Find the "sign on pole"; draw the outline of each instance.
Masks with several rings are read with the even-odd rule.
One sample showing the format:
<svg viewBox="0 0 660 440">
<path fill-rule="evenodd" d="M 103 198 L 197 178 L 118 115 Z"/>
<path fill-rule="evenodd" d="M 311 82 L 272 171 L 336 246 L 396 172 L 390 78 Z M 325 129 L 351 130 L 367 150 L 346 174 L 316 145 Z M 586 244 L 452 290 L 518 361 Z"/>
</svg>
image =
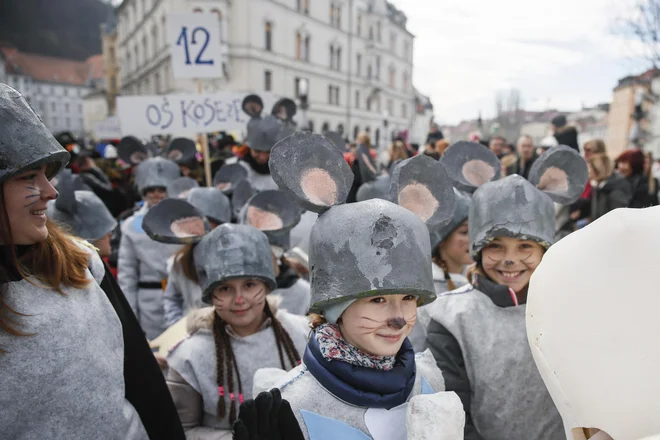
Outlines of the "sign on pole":
<svg viewBox="0 0 660 440">
<path fill-rule="evenodd" d="M 170 13 L 168 17 L 168 34 L 173 72 L 175 78 L 218 78 L 223 76 L 220 23 L 216 14 L 188 13 Z"/>
<path fill-rule="evenodd" d="M 121 96 L 117 98 L 117 110 L 122 134 L 146 137 L 159 134 L 191 135 L 219 131 L 245 133 L 249 116 L 242 111 L 242 101 L 247 94 L 243 92 L 227 92 L 208 94 L 183 94 L 144 96 Z M 263 100 L 265 109 L 269 109 L 275 104 L 275 96 L 267 94 L 260 94 Z"/>
<path fill-rule="evenodd" d="M 122 137 L 119 119 L 117 116 L 112 116 L 104 120 L 97 122 L 94 127 L 94 134 L 97 139 L 118 139 Z"/>
</svg>

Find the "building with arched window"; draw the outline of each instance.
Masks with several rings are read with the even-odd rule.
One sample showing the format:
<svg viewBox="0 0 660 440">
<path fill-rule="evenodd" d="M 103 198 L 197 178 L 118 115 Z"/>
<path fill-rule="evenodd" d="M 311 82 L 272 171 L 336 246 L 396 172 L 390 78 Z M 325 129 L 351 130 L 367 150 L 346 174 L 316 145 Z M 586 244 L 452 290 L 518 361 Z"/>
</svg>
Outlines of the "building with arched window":
<svg viewBox="0 0 660 440">
<path fill-rule="evenodd" d="M 118 18 L 118 56 L 120 68 L 121 95 L 146 95 L 187 92 L 197 93 L 197 82 L 191 79 L 177 79 L 173 77 L 167 37 L 167 15 L 171 12 L 213 13 L 217 16 L 221 31 L 223 77 L 203 80 L 203 91 L 208 92 L 224 90 L 259 93 L 269 89 L 277 96 L 300 99 L 298 83 L 304 78 L 307 82 L 309 107 L 305 114 L 306 121 L 316 120 L 318 124 L 327 123 L 329 128 L 344 127 L 346 136 L 356 136 L 351 127 L 372 127 L 380 133 L 410 130 L 415 124 L 415 92 L 412 84 L 414 35 L 407 29 L 407 19 L 404 13 L 385 0 L 282 0 L 277 2 L 265 0 L 124 0 L 116 10 Z M 383 148 L 389 136 L 380 136 Z M 303 115 L 300 110 L 296 117 L 302 122 Z"/>
</svg>

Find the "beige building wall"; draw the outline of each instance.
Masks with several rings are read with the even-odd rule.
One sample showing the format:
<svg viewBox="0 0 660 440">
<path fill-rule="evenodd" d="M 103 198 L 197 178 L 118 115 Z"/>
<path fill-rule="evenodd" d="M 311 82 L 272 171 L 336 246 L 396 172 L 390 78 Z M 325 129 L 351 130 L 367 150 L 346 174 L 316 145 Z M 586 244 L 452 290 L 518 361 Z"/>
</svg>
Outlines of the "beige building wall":
<svg viewBox="0 0 660 440">
<path fill-rule="evenodd" d="M 117 60 L 117 31 L 113 30 L 107 33 L 102 30 L 102 52 L 104 63 L 104 71 L 106 88 L 105 95 L 107 102 L 108 116 L 115 115 L 116 107 L 116 97 L 118 96 L 120 87 L 119 80 L 119 66 Z"/>
<path fill-rule="evenodd" d="M 608 126 L 606 142 L 608 153 L 611 157 L 616 157 L 630 145 L 629 134 L 634 121 L 631 116 L 634 110 L 635 96 L 638 89 L 644 88 L 644 85 L 636 85 L 630 84 L 614 90 L 612 102 L 608 117 Z"/>
</svg>

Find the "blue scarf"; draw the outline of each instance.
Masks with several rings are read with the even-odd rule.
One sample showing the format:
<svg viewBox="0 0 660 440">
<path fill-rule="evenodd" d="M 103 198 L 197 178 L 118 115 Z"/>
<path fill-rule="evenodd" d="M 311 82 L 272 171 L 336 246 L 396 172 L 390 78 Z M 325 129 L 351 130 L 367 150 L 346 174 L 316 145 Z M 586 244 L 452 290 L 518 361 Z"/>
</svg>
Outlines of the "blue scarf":
<svg viewBox="0 0 660 440">
<path fill-rule="evenodd" d="M 393 369 L 387 371 L 353 365 L 342 361 L 325 359 L 321 353 L 316 336 L 312 335 L 308 343 L 303 359 L 304 364 L 317 381 L 328 391 L 336 397 L 349 404 L 361 407 L 391 409 L 406 402 L 412 391 L 415 381 L 416 369 L 414 352 L 410 341 L 406 338 L 396 357 L 396 362 Z"/>
</svg>

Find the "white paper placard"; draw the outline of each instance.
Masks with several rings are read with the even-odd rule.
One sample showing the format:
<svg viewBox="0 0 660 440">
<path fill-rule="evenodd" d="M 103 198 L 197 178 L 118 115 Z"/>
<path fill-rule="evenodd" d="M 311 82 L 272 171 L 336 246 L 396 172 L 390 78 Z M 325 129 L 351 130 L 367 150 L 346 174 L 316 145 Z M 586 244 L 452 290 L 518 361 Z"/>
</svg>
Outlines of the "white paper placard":
<svg viewBox="0 0 660 440">
<path fill-rule="evenodd" d="M 117 113 L 120 123 L 121 131 L 124 135 L 143 136 L 148 136 L 160 134 L 189 134 L 220 131 L 234 132 L 244 135 L 249 117 L 242 109 L 242 100 L 249 94 L 242 92 L 227 92 L 208 94 L 181 94 L 146 96 L 122 96 L 117 98 Z M 275 97 L 271 94 L 260 94 L 264 104 L 264 115 L 269 113 L 275 102 Z"/>
<path fill-rule="evenodd" d="M 170 46 L 171 60 L 174 78 L 219 78 L 223 76 L 220 24 L 217 14 L 189 13 L 169 13 L 168 18 L 168 42 Z"/>
<path fill-rule="evenodd" d="M 122 137 L 119 119 L 117 116 L 112 116 L 104 120 L 97 122 L 94 126 L 94 134 L 97 139 L 118 139 Z"/>
</svg>

